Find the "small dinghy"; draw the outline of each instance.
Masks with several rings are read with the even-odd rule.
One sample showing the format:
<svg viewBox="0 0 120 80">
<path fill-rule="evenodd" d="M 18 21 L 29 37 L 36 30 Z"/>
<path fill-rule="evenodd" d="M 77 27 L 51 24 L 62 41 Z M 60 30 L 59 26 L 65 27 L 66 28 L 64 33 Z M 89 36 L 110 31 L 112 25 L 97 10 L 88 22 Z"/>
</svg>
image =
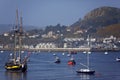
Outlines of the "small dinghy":
<svg viewBox="0 0 120 80">
<path fill-rule="evenodd" d="M 60 63 L 61 62 L 58 56 L 56 56 L 54 64 L 55 63 Z"/>
<path fill-rule="evenodd" d="M 116 61 L 119 62 L 120 62 L 120 58 L 116 58 Z"/>
<path fill-rule="evenodd" d="M 76 63 L 73 57 L 73 55 L 68 62 L 68 65 L 75 65 Z"/>
</svg>

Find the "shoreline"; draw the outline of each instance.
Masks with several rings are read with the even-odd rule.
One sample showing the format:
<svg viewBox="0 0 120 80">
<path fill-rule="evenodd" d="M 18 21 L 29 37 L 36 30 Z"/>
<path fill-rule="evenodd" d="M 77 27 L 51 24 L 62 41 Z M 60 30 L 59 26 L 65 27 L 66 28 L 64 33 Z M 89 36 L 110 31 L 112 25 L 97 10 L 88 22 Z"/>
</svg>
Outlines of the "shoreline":
<svg viewBox="0 0 120 80">
<path fill-rule="evenodd" d="M 41 48 L 37 49 L 33 48 L 29 49 L 20 49 L 23 51 L 34 51 L 47 52 L 72 52 L 70 51 L 82 52 L 86 51 L 87 53 L 87 51 L 98 52 L 108 52 L 112 51 L 110 52 L 115 51 L 120 51 L 120 49 L 106 49 L 102 48 L 98 49 L 94 48 L 88 48 L 90 47 L 86 48 Z M 0 50 L 3 51 L 13 51 L 13 49 L 11 48 L 1 48 Z M 18 50 L 19 49 L 15 50 L 18 51 Z"/>
</svg>

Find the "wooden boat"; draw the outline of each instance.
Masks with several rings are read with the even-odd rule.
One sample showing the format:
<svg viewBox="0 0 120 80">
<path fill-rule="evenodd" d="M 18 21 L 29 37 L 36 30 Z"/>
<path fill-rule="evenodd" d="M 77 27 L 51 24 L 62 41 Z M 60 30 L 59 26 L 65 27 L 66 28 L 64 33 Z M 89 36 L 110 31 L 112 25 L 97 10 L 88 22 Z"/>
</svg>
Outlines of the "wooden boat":
<svg viewBox="0 0 120 80">
<path fill-rule="evenodd" d="M 20 19 L 21 23 L 19 28 L 18 23 L 18 10 L 16 10 L 17 17 L 16 21 L 17 20 L 16 22 L 17 24 L 14 29 L 14 46 L 13 55 L 11 54 L 10 53 L 11 57 L 8 61 L 8 62 L 5 63 L 5 69 L 8 71 L 18 71 L 16 72 L 20 71 L 18 72 L 23 72 L 27 71 L 27 61 L 28 57 L 26 57 L 22 58 L 21 56 L 22 42 L 23 31 L 22 28 L 22 16 Z M 16 48 L 16 46 L 19 46 L 19 48 Z"/>
</svg>

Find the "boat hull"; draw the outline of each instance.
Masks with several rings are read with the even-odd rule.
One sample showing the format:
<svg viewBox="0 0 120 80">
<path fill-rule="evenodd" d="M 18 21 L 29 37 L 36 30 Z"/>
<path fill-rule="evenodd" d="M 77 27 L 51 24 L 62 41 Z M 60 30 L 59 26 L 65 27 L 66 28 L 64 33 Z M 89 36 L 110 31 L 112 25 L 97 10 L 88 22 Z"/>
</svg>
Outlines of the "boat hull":
<svg viewBox="0 0 120 80">
<path fill-rule="evenodd" d="M 60 63 L 62 61 L 58 60 L 53 63 Z"/>
<path fill-rule="evenodd" d="M 77 63 L 73 60 L 69 60 L 71 61 L 68 61 L 68 65 L 75 65 Z"/>
<path fill-rule="evenodd" d="M 90 71 L 84 70 L 78 70 L 75 72 L 79 73 L 88 74 L 94 74 L 96 72 L 93 70 L 88 70 Z"/>
<path fill-rule="evenodd" d="M 116 61 L 119 62 L 120 62 L 120 58 L 116 58 Z"/>
<path fill-rule="evenodd" d="M 56 59 L 54 63 L 60 63 L 61 62 L 59 58 L 57 56 Z"/>
<path fill-rule="evenodd" d="M 6 63 L 5 65 L 5 69 L 8 71 L 21 72 L 26 72 L 27 70 L 27 64 L 16 64 Z"/>
</svg>

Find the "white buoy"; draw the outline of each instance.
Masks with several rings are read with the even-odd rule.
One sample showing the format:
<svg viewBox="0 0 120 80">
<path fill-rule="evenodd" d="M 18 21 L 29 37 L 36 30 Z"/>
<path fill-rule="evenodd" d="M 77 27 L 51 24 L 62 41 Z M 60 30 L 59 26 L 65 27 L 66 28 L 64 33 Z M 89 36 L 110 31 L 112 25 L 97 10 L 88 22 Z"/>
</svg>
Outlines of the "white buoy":
<svg viewBox="0 0 120 80">
<path fill-rule="evenodd" d="M 87 53 L 85 50 L 83 53 Z"/>
<path fill-rule="evenodd" d="M 62 53 L 62 55 L 65 55 L 65 53 Z"/>
<path fill-rule="evenodd" d="M 67 54 L 68 57 L 72 56 L 70 55 L 72 54 Z"/>
<path fill-rule="evenodd" d="M 5 51 L 0 51 L 2 53 Z"/>
<path fill-rule="evenodd" d="M 91 54 L 90 50 L 88 53 L 89 54 Z"/>
<path fill-rule="evenodd" d="M 55 52 L 53 55 L 54 56 L 56 56 Z"/>
<path fill-rule="evenodd" d="M 108 54 L 108 52 L 103 53 L 106 54 Z"/>
<path fill-rule="evenodd" d="M 12 56 L 12 53 L 10 53 L 10 56 Z"/>
</svg>

